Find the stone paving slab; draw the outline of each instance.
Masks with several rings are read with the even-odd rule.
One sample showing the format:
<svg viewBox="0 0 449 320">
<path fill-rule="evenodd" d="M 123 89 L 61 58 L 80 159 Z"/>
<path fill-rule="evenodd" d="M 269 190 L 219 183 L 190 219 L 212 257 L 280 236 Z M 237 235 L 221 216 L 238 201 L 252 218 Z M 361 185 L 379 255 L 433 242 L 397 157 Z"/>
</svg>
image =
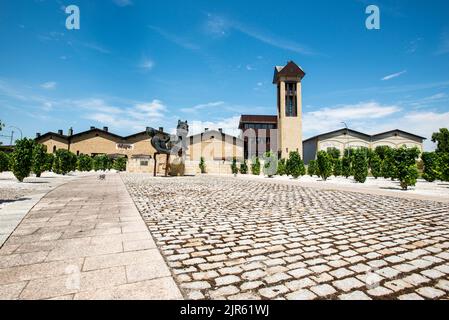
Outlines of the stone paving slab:
<svg viewBox="0 0 449 320">
<path fill-rule="evenodd" d="M 243 297 L 252 299 L 449 299 L 449 203 L 426 201 L 363 193 L 302 187 L 297 184 L 278 183 L 252 179 L 207 176 L 168 178 L 139 174 L 122 174 L 122 178 L 173 273 L 184 295 L 191 299 L 237 299 Z"/>
<path fill-rule="evenodd" d="M 63 185 L 44 196 L 25 217 L 0 250 L 0 299 L 182 299 L 182 295 L 172 277 L 170 271 L 155 244 L 148 229 L 142 219 L 118 174 L 109 174 L 103 182 L 95 176 L 81 178 Z"/>
</svg>

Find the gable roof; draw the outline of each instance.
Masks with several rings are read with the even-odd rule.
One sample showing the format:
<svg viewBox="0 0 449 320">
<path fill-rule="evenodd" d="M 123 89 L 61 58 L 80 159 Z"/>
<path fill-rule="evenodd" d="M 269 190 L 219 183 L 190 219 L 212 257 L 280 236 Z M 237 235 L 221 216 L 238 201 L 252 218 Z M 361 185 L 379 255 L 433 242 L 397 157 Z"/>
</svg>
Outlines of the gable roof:
<svg viewBox="0 0 449 320">
<path fill-rule="evenodd" d="M 411 133 L 399 129 L 396 129 L 392 130 L 380 133 L 373 135 L 372 136 L 373 140 L 374 139 L 382 135 L 390 135 L 396 134 L 394 133 L 408 135 L 414 137 L 418 139 L 425 140 L 427 140 L 427 138 Z"/>
<path fill-rule="evenodd" d="M 238 140 L 242 140 L 240 138 L 227 134 L 223 132 L 221 132 L 217 130 L 207 130 L 207 131 L 189 136 L 186 138 L 189 139 L 200 136 L 203 137 L 204 135 L 209 136 L 215 135 L 224 137 L 228 136 L 226 137 L 234 138 Z"/>
<path fill-rule="evenodd" d="M 411 136 L 421 140 L 426 140 L 426 138 L 421 136 L 416 135 L 402 130 L 397 129 L 384 132 L 373 135 L 369 135 L 355 130 L 343 128 L 344 129 L 340 129 L 333 131 L 314 136 L 303 141 L 303 142 L 307 142 L 318 138 L 323 138 L 330 135 L 333 135 L 346 132 L 348 133 L 352 133 L 356 135 L 361 135 L 367 138 L 370 142 L 379 137 L 379 136 L 392 134 L 397 133 L 402 133 L 402 134 Z"/>
<path fill-rule="evenodd" d="M 359 135 L 363 136 L 368 139 L 369 139 L 372 137 L 369 135 L 355 130 L 343 128 L 337 130 L 321 134 L 311 137 L 303 141 L 303 142 L 307 142 L 307 141 L 319 138 L 322 138 L 326 136 L 331 135 L 347 133 L 351 133 L 355 135 Z"/>
<path fill-rule="evenodd" d="M 296 63 L 292 61 L 290 61 L 284 66 L 276 66 L 274 70 L 273 84 L 274 84 L 278 83 L 279 77 L 293 77 L 298 79 L 299 82 L 305 75 L 305 72 Z"/>
</svg>

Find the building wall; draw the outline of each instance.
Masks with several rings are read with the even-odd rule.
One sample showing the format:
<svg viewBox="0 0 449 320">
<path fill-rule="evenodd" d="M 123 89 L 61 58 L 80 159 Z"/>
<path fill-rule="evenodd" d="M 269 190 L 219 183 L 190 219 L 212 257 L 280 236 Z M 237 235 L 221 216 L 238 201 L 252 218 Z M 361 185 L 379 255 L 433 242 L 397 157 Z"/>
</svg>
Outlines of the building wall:
<svg viewBox="0 0 449 320">
<path fill-rule="evenodd" d="M 381 136 L 378 140 L 374 141 L 367 137 L 366 139 L 349 134 L 347 135 L 342 134 L 327 138 L 317 138 L 304 142 L 303 146 L 304 148 L 304 161 L 307 165 L 312 160 L 316 159 L 317 151 L 327 151 L 328 148 L 338 148 L 343 156 L 343 154 L 345 149 L 351 148 L 364 147 L 374 149 L 378 146 L 389 146 L 393 148 L 398 148 L 405 145 L 407 148 L 418 147 L 423 152 L 423 144 L 421 140 L 410 136 L 400 135 L 396 136 L 390 135 Z"/>
<path fill-rule="evenodd" d="M 199 161 L 203 156 L 205 161 L 214 161 L 231 160 L 235 158 L 239 160 L 243 158 L 243 141 L 239 139 L 236 139 L 235 145 L 233 137 L 229 136 L 225 136 L 224 142 L 221 135 L 221 133 L 204 134 L 202 139 L 200 134 L 193 137 L 193 143 L 189 145 L 186 155 L 188 160 L 195 161 Z"/>
<path fill-rule="evenodd" d="M 55 146 L 56 148 L 56 150 L 63 149 L 67 150 L 68 148 L 68 144 L 65 140 L 58 137 L 52 136 L 54 137 L 49 137 L 40 143 L 47 147 L 47 152 L 49 153 L 53 153 L 54 149 Z"/>
</svg>

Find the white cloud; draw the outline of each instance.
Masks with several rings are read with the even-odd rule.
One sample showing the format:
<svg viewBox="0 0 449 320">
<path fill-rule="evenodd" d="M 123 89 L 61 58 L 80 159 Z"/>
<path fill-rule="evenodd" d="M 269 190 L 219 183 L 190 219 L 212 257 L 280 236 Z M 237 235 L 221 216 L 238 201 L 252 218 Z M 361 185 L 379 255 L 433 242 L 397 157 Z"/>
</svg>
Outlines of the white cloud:
<svg viewBox="0 0 449 320">
<path fill-rule="evenodd" d="M 51 90 L 56 88 L 57 83 L 53 81 L 49 81 L 51 82 L 46 82 L 40 85 L 40 87 L 47 90 Z"/>
<path fill-rule="evenodd" d="M 441 40 L 439 46 L 439 47 L 436 52 L 437 55 L 441 55 L 449 53 L 449 32 L 446 32 L 441 35 Z"/>
<path fill-rule="evenodd" d="M 133 4 L 134 3 L 130 0 L 113 0 L 114 3 L 118 6 L 123 7 L 128 6 Z"/>
<path fill-rule="evenodd" d="M 400 76 L 403 74 L 404 74 L 408 71 L 407 70 L 403 70 L 403 71 L 388 75 L 382 78 L 381 80 L 384 81 L 399 77 Z"/>
<path fill-rule="evenodd" d="M 186 113 L 193 113 L 198 111 L 204 109 L 212 107 L 216 107 L 223 106 L 225 103 L 222 101 L 215 101 L 217 102 L 212 102 L 201 104 L 196 105 L 192 107 L 186 108 L 181 108 L 180 111 Z"/>
<path fill-rule="evenodd" d="M 230 30 L 236 30 L 252 38 L 269 45 L 277 48 L 294 52 L 307 55 L 314 54 L 314 52 L 305 46 L 295 42 L 270 33 L 271 32 L 256 29 L 245 25 L 239 22 L 229 20 L 221 16 L 210 14 L 208 14 L 206 24 L 206 32 L 212 36 L 219 37 L 227 36 L 230 32 Z"/>
<path fill-rule="evenodd" d="M 238 137 L 240 133 L 238 126 L 240 120 L 240 116 L 232 116 L 234 117 L 225 118 L 215 121 L 202 121 L 198 120 L 188 121 L 189 125 L 189 135 L 196 134 L 203 132 L 205 128 L 209 128 L 211 130 L 218 130 L 219 128 L 223 129 L 223 132 Z"/>
<path fill-rule="evenodd" d="M 150 71 L 154 66 L 154 62 L 151 60 L 147 58 L 145 58 L 140 65 L 140 69 L 141 68 L 146 71 Z"/>
<path fill-rule="evenodd" d="M 148 27 L 162 36 L 162 37 L 171 42 L 177 45 L 186 49 L 193 50 L 198 50 L 201 48 L 200 47 L 189 40 L 185 38 L 178 35 L 173 34 L 167 31 L 155 26 L 150 26 Z"/>
</svg>

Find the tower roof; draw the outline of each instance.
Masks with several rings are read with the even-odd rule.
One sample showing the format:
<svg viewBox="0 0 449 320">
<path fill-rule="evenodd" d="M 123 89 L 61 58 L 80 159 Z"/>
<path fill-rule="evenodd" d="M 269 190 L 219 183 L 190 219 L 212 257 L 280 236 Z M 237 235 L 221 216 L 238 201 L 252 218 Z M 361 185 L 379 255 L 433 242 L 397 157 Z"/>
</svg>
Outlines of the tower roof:
<svg viewBox="0 0 449 320">
<path fill-rule="evenodd" d="M 295 62 L 291 61 L 290 61 L 284 66 L 275 66 L 273 81 L 273 85 L 274 84 L 278 83 L 279 79 L 279 77 L 282 77 L 297 78 L 299 82 L 305 75 L 305 73 Z"/>
</svg>

